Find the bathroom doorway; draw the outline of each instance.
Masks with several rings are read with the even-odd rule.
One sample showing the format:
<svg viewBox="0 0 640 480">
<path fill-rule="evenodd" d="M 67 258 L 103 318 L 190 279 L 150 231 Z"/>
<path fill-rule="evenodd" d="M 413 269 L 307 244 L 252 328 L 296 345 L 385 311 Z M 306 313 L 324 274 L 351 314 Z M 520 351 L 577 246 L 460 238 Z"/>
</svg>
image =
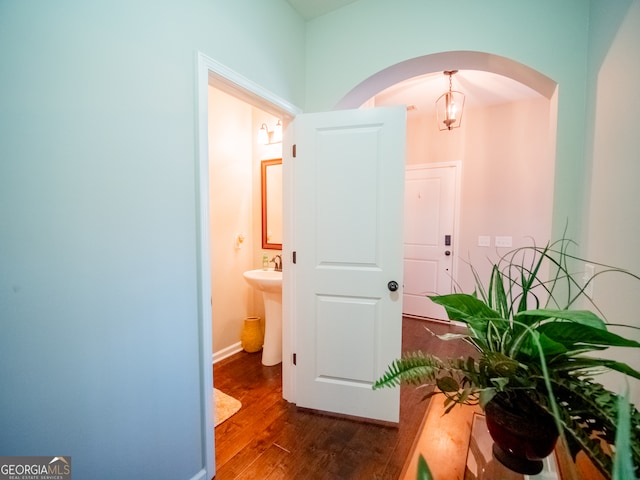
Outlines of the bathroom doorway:
<svg viewBox="0 0 640 480">
<path fill-rule="evenodd" d="M 212 86 L 237 100 L 244 102 L 282 120 L 283 125 L 300 112 L 298 108 L 286 102 L 204 54 L 198 52 L 198 146 L 196 172 L 197 203 L 198 285 L 198 315 L 201 328 L 200 337 L 201 392 L 202 438 L 202 455 L 206 460 L 207 479 L 215 475 L 215 459 L 213 377 L 213 296 L 213 284 L 216 266 L 212 265 L 211 244 L 213 222 L 210 216 L 210 193 L 209 136 L 209 90 Z M 244 242 L 241 225 L 236 225 L 230 238 L 220 239 L 221 245 L 227 242 L 234 248 Z M 232 153 L 239 148 L 237 143 L 224 141 L 227 151 Z M 234 205 L 230 203 L 228 210 L 233 211 Z M 286 186 L 286 178 L 282 181 Z"/>
<path fill-rule="evenodd" d="M 258 134 L 262 127 L 272 132 L 280 119 L 247 102 L 209 84 L 208 98 L 209 188 L 211 279 L 213 362 L 217 362 L 241 350 L 239 335 L 245 318 L 252 316 L 260 317 L 264 329 L 264 305 L 259 291 L 249 286 L 243 277 L 244 272 L 262 267 L 262 258 L 264 254 L 270 260 L 281 253 L 281 246 L 275 251 L 276 245 L 263 242 L 261 165 L 282 157 L 282 143 L 271 134 L 264 144 Z M 280 184 L 280 199 L 283 190 Z M 280 201 L 279 219 L 282 210 Z"/>
</svg>

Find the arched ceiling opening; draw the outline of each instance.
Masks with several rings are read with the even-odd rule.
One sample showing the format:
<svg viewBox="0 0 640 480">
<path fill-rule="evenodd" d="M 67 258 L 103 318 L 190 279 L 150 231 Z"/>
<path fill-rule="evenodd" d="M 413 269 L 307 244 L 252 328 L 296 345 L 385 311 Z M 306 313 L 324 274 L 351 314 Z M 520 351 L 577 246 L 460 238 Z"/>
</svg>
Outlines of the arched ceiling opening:
<svg viewBox="0 0 640 480">
<path fill-rule="evenodd" d="M 417 57 L 391 66 L 371 76 L 352 89 L 337 105 L 336 109 L 358 108 L 371 98 L 380 95 L 380 100 L 396 97 L 395 104 L 402 103 L 413 104 L 420 99 L 425 99 L 424 108 L 429 108 L 436 98 L 448 88 L 448 79 L 441 73 L 446 70 L 460 70 L 454 77 L 454 89 L 462 90 L 471 102 L 479 106 L 525 98 L 540 95 L 551 100 L 558 84 L 550 78 L 525 65 L 507 58 L 482 52 L 466 51 L 451 51 Z M 401 98 L 413 98 L 411 102 L 399 100 Z"/>
</svg>

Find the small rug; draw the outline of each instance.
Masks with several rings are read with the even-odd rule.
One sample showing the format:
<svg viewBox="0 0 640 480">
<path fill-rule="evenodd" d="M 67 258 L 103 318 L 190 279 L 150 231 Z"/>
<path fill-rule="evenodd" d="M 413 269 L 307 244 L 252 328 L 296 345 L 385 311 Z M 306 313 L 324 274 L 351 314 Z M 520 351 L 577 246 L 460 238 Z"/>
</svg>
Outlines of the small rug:
<svg viewBox="0 0 640 480">
<path fill-rule="evenodd" d="M 215 426 L 219 425 L 239 411 L 242 405 L 240 401 L 214 388 L 214 406 L 215 404 L 214 414 Z"/>
</svg>

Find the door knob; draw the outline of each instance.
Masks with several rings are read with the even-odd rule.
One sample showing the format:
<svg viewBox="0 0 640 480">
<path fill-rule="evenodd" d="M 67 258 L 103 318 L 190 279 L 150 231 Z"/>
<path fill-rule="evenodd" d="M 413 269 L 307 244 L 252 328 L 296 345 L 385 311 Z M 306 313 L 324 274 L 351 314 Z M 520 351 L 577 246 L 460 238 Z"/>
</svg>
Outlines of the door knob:
<svg viewBox="0 0 640 480">
<path fill-rule="evenodd" d="M 388 289 L 393 292 L 398 290 L 399 285 L 398 284 L 396 281 L 392 281 L 388 282 Z"/>
<path fill-rule="evenodd" d="M 448 256 L 452 255 L 451 254 L 451 253 L 448 249 L 446 252 L 445 250 L 445 255 Z"/>
</svg>

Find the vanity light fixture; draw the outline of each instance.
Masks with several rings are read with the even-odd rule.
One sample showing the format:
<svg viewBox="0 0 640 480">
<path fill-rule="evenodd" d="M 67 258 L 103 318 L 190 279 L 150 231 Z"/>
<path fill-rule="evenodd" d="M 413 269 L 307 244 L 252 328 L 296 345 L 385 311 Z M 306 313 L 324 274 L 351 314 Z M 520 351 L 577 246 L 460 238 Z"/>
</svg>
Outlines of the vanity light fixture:
<svg viewBox="0 0 640 480">
<path fill-rule="evenodd" d="M 278 120 L 276 125 L 274 128 L 272 135 L 272 143 L 278 143 L 282 142 L 282 124 L 280 120 Z"/>
<path fill-rule="evenodd" d="M 269 142 L 269 134 L 267 126 L 264 122 L 260 128 L 258 132 L 258 135 L 257 140 L 259 144 L 268 144 Z"/>
<path fill-rule="evenodd" d="M 282 142 L 282 124 L 279 119 L 273 130 L 270 131 L 266 123 L 262 123 L 262 124 L 258 132 L 258 143 L 266 145 L 278 143 Z"/>
<path fill-rule="evenodd" d="M 460 127 L 465 99 L 465 95 L 461 92 L 452 89 L 452 76 L 459 72 L 457 70 L 447 70 L 442 73 L 449 77 L 449 90 L 440 96 L 436 101 L 437 122 L 440 130 L 451 130 Z"/>
</svg>

